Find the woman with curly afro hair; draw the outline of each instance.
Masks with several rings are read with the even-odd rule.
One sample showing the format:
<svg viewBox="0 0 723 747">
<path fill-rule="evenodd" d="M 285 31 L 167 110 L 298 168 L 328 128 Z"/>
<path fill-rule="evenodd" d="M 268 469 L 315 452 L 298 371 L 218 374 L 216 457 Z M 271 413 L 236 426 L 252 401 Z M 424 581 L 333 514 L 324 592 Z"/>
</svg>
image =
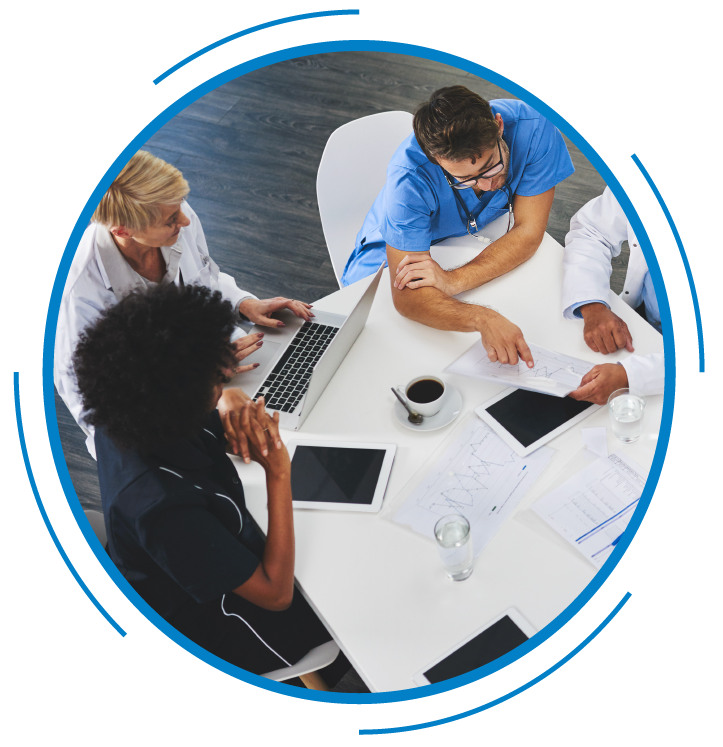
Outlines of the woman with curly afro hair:
<svg viewBox="0 0 723 747">
<path fill-rule="evenodd" d="M 82 334 L 73 359 L 86 419 L 95 427 L 99 478 L 110 556 L 130 584 L 151 607 L 188 638 L 219 657 L 258 675 L 293 665 L 314 647 L 332 640 L 327 631 L 294 587 L 294 539 L 289 455 L 278 433 L 278 412 L 271 418 L 265 413 L 263 399 L 246 402 L 232 424 L 236 450 L 246 461 L 255 460 L 265 469 L 268 498 L 268 533 L 264 542 L 247 509 L 237 471 L 226 452 L 229 447 L 216 406 L 234 361 L 234 348 L 229 341 L 234 325 L 234 309 L 220 294 L 202 286 L 165 284 L 134 292 L 107 310 Z M 345 673 L 332 666 L 324 678 Z"/>
</svg>

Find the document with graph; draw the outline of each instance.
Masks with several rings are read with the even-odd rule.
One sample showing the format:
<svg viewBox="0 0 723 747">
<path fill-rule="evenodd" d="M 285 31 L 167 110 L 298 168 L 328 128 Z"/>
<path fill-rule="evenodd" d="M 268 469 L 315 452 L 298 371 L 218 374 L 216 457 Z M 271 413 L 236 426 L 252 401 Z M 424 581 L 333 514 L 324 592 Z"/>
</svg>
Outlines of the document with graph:
<svg viewBox="0 0 723 747">
<path fill-rule="evenodd" d="M 508 446 L 479 418 L 473 416 L 463 427 L 458 436 L 431 468 L 425 468 L 425 472 L 394 517 L 395 522 L 408 525 L 421 534 L 433 538 L 435 523 L 443 516 L 453 513 L 463 514 L 471 525 L 475 557 L 480 553 L 517 506 L 554 454 L 553 449 L 544 446 L 526 457 L 520 457 Z"/>
<path fill-rule="evenodd" d="M 629 522 L 641 496 L 647 477 L 647 471 L 639 466 L 623 452 L 619 452 L 600 458 L 572 477 L 559 487 L 541 498 L 532 506 L 533 510 L 594 565 L 599 568 L 616 546 Z"/>
<path fill-rule="evenodd" d="M 481 341 L 477 341 L 469 350 L 447 367 L 445 371 L 516 387 L 561 397 L 565 396 L 578 387 L 583 376 L 592 368 L 594 364 L 550 350 L 534 344 L 529 344 L 535 366 L 531 369 L 520 359 L 517 365 L 504 364 L 490 361 Z"/>
</svg>

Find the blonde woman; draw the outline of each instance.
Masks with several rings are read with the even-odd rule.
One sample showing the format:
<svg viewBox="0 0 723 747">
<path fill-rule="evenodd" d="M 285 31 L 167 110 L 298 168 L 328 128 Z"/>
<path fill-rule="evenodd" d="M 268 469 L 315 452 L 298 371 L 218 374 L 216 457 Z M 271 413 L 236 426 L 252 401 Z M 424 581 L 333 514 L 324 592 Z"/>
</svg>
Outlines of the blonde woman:
<svg viewBox="0 0 723 747">
<path fill-rule="evenodd" d="M 85 421 L 71 361 L 80 333 L 94 322 L 102 310 L 118 302 L 133 290 L 171 282 L 179 286 L 195 284 L 217 290 L 231 303 L 239 318 L 264 326 L 281 326 L 281 322 L 270 315 L 286 307 L 305 321 L 313 317 L 309 304 L 280 297 L 262 300 L 239 288 L 231 276 L 220 271 L 210 255 L 199 219 L 185 200 L 189 192 L 189 185 L 178 169 L 145 151 L 139 151 L 131 159 L 102 198 L 81 240 L 69 273 L 61 304 L 55 342 L 54 379 L 58 392 L 85 433 L 88 450 L 95 457 L 94 428 Z M 222 397 L 219 407 L 227 434 L 235 452 L 238 445 L 236 437 L 239 413 L 244 400 L 237 388 Z M 240 329 L 234 334 L 237 366 L 233 373 L 246 371 L 259 364 L 237 365 L 263 345 L 263 334 L 245 335 Z M 183 329 L 178 329 L 178 344 L 183 345 Z"/>
</svg>

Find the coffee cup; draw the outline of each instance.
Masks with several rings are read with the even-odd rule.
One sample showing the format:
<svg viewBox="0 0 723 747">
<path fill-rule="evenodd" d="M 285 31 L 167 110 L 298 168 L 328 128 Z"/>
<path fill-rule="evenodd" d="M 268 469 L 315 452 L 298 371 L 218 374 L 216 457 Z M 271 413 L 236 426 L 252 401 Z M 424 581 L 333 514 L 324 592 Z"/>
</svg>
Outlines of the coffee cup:
<svg viewBox="0 0 723 747">
<path fill-rule="evenodd" d="M 439 412 L 444 402 L 447 393 L 445 383 L 440 378 L 430 375 L 423 375 L 412 379 L 403 390 L 412 408 L 424 417 L 431 417 Z"/>
</svg>

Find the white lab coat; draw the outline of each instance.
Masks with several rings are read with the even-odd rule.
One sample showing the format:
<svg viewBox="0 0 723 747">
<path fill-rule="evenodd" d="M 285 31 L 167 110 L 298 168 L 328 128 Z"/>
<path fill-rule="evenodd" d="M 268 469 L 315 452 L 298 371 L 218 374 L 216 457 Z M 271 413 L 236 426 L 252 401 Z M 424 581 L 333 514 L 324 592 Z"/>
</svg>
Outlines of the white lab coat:
<svg viewBox="0 0 723 747">
<path fill-rule="evenodd" d="M 582 302 L 601 301 L 609 306 L 610 280 L 612 270 L 611 259 L 621 253 L 622 242 L 628 240 L 630 253 L 626 278 L 621 298 L 634 309 L 639 306 L 643 297 L 643 283 L 648 270 L 646 262 L 638 241 L 620 206 L 608 186 L 603 194 L 584 205 L 571 219 L 571 231 L 566 235 L 563 262 L 562 306 L 564 318 L 576 320 L 571 307 Z M 627 374 L 630 388 L 645 394 L 656 394 L 664 392 L 664 360 L 662 352 L 644 356 L 631 355 L 622 362 Z"/>
<path fill-rule="evenodd" d="M 109 232 L 103 226 L 93 223 L 84 232 L 72 263 L 61 302 L 57 327 L 54 352 L 54 382 L 57 390 L 73 416 L 86 434 L 86 446 L 95 459 L 94 428 L 83 420 L 82 404 L 71 365 L 71 359 L 81 333 L 86 327 L 94 322 L 102 310 L 118 302 L 98 251 L 99 232 Z M 184 284 L 199 284 L 218 291 L 235 307 L 243 300 L 256 297 L 238 288 L 234 279 L 229 275 L 221 272 L 210 256 L 201 224 L 195 213 L 185 201 L 181 207 L 191 223 L 181 229 L 176 247 L 183 248 L 179 264 Z"/>
</svg>

